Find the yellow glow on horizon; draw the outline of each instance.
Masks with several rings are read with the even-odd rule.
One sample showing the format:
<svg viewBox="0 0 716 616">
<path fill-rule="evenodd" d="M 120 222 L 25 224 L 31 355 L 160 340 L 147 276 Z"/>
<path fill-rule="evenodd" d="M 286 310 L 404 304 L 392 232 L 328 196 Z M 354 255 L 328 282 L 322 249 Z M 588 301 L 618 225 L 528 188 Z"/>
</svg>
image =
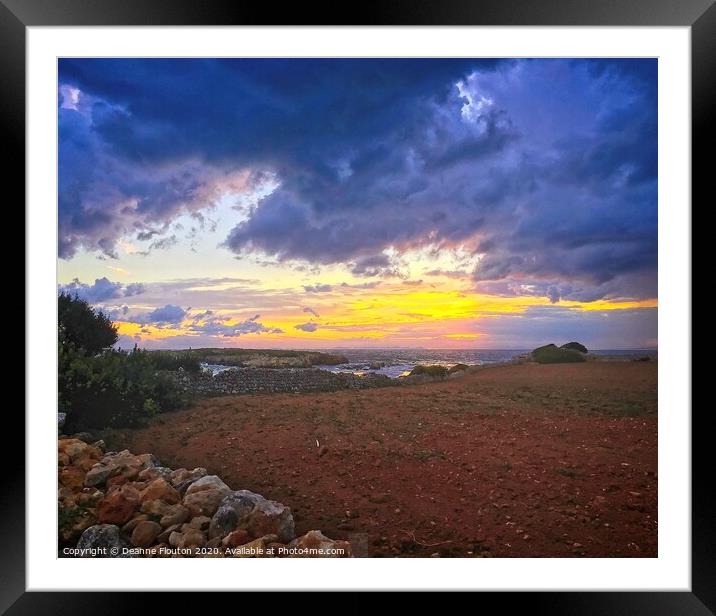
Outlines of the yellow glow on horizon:
<svg viewBox="0 0 716 616">
<path fill-rule="evenodd" d="M 294 287 L 265 290 L 266 308 L 255 310 L 261 315 L 259 322 L 269 328 L 279 328 L 283 333 L 257 332 L 234 337 L 214 337 L 216 341 L 228 346 L 240 346 L 242 341 L 271 342 L 278 346 L 289 343 L 310 347 L 312 343 L 349 343 L 362 340 L 410 341 L 441 340 L 456 344 L 486 337 L 479 329 L 479 320 L 524 313 L 533 307 L 551 307 L 580 311 L 603 311 L 657 308 L 657 299 L 583 302 L 563 301 L 552 303 L 547 297 L 486 295 L 465 290 L 458 281 L 447 280 L 440 283 L 416 282 L 407 284 L 403 281 L 385 282 L 372 288 L 336 285 L 327 293 L 307 293 Z M 179 336 L 205 338 L 209 335 L 190 328 L 208 323 L 206 318 L 197 318 L 202 311 L 212 308 L 196 306 L 181 324 L 169 327 L 141 324 L 128 321 L 118 321 L 119 333 L 131 337 L 140 336 L 143 341 L 160 341 Z M 246 310 L 239 311 L 228 308 L 212 309 L 213 318 L 220 318 L 226 326 L 237 325 L 251 317 Z M 195 289 L 219 291 L 237 286 L 236 282 L 217 281 L 216 285 L 198 285 Z M 316 331 L 304 331 L 296 327 L 307 323 L 316 323 Z M 317 317 L 302 308 L 309 304 L 321 317 Z"/>
</svg>

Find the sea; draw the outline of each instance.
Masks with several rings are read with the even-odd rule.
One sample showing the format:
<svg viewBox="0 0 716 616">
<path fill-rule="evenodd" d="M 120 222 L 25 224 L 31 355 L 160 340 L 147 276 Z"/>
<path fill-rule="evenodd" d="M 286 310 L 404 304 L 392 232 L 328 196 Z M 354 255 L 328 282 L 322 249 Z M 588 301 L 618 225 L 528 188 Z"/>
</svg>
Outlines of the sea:
<svg viewBox="0 0 716 616">
<path fill-rule="evenodd" d="M 531 349 L 482 350 L 429 349 L 331 349 L 331 353 L 339 353 L 347 358 L 347 363 L 335 365 L 318 365 L 314 367 L 335 373 L 349 373 L 361 376 L 370 373 L 383 375 L 393 378 L 407 375 L 417 365 L 441 365 L 449 367 L 459 363 L 474 366 L 494 364 L 508 362 L 516 356 L 528 353 Z M 628 358 L 633 356 L 635 358 L 647 356 L 656 357 L 657 351 L 653 349 L 629 349 L 607 350 L 589 350 L 592 354 Z M 203 364 L 203 368 L 216 374 L 231 367 L 215 364 Z"/>
</svg>

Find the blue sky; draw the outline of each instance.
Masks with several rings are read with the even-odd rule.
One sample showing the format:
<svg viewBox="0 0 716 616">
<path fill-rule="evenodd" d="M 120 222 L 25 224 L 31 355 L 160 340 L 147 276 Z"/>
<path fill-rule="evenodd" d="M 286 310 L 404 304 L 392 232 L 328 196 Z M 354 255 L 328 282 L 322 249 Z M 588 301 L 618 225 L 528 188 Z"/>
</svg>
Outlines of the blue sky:
<svg viewBox="0 0 716 616">
<path fill-rule="evenodd" d="M 63 59 L 59 61 L 59 221 L 60 283 L 118 318 L 124 337 L 148 346 L 429 346 L 514 347 L 578 336 L 599 347 L 656 345 L 657 263 L 657 62 L 649 59 L 221 59 Z"/>
</svg>

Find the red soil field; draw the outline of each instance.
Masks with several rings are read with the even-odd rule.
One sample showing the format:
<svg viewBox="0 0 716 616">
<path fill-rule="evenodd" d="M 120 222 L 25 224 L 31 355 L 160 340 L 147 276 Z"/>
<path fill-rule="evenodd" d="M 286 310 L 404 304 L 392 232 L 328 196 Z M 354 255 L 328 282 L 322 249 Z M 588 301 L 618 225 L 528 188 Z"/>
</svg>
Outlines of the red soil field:
<svg viewBox="0 0 716 616">
<path fill-rule="evenodd" d="M 228 396 L 203 400 L 188 410 L 158 416 L 147 429 L 117 431 L 108 444 L 113 448 L 127 448 L 136 453 L 151 452 L 171 467 L 205 467 L 236 489 L 248 489 L 292 507 L 298 535 L 315 528 L 333 538 L 351 540 L 356 556 L 387 557 L 657 557 L 657 364 L 653 362 L 600 362 L 572 364 L 498 366 L 480 369 L 459 378 L 429 384 L 327 393 Z"/>
</svg>

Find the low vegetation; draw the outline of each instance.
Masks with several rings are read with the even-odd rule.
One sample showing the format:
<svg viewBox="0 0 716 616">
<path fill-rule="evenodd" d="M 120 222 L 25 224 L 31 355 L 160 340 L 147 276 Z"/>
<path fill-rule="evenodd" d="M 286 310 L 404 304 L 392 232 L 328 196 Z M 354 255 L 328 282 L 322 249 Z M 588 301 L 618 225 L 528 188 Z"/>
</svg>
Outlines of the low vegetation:
<svg viewBox="0 0 716 616">
<path fill-rule="evenodd" d="M 416 365 L 412 370 L 409 375 L 410 376 L 425 375 L 433 377 L 446 377 L 448 373 L 448 369 L 444 366 L 440 365 Z"/>
<path fill-rule="evenodd" d="M 572 341 L 561 346 L 560 348 L 578 351 L 585 354 L 588 353 L 588 349 L 582 344 L 576 341 Z"/>
<path fill-rule="evenodd" d="M 168 354 L 161 354 L 135 349 L 127 352 L 111 348 L 117 342 L 117 328 L 105 314 L 93 310 L 85 300 L 62 293 L 58 299 L 58 393 L 59 411 L 66 413 L 65 430 L 70 433 L 84 429 L 138 425 L 145 419 L 159 412 L 183 407 L 187 400 L 167 371 L 178 365 Z"/>
<path fill-rule="evenodd" d="M 583 353 L 569 348 L 559 347 L 553 344 L 550 344 L 534 349 L 531 353 L 532 358 L 538 363 L 544 364 L 559 363 L 567 363 L 582 362 L 586 361 Z"/>
<path fill-rule="evenodd" d="M 348 361 L 345 356 L 338 354 L 313 351 L 241 349 L 200 348 L 172 351 L 150 351 L 150 353 L 158 355 L 167 366 L 167 369 L 176 369 L 181 366 L 186 370 L 198 370 L 200 363 L 218 364 L 237 367 L 309 367 L 317 365 L 337 365 Z M 169 367 L 172 363 L 176 367 Z"/>
</svg>

